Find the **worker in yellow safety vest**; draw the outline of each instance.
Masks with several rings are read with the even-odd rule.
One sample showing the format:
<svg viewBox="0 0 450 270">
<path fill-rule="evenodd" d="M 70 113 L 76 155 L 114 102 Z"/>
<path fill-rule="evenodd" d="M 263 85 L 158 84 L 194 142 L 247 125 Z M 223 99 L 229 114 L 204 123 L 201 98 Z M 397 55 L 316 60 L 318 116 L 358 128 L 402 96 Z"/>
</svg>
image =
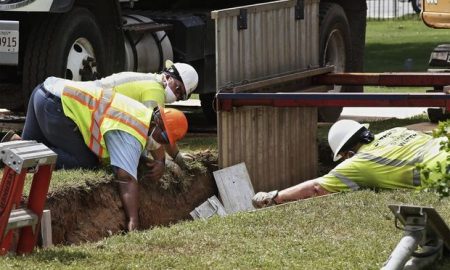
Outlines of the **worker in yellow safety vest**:
<svg viewBox="0 0 450 270">
<path fill-rule="evenodd" d="M 128 220 L 127 228 L 131 230 L 136 229 L 139 223 L 138 216 L 139 201 L 138 192 L 137 169 L 141 154 L 145 149 L 156 150 L 163 144 L 173 145 L 185 135 L 188 128 L 187 119 L 183 113 L 175 109 L 163 108 L 156 105 L 148 107 L 131 98 L 94 84 L 86 84 L 73 82 L 64 86 L 61 91 L 54 91 L 60 88 L 47 89 L 44 84 L 39 85 L 31 95 L 22 136 L 23 140 L 34 140 L 44 143 L 58 155 L 56 168 L 94 168 L 100 165 L 101 161 L 109 161 L 113 168 L 119 187 L 120 194 Z M 16 135 L 9 138 L 15 140 L 21 138 Z M 164 166 L 163 161 L 155 160 L 160 163 Z"/>
<path fill-rule="evenodd" d="M 177 63 L 167 60 L 165 64 L 165 69 L 160 73 L 121 72 L 98 80 L 80 82 L 54 77 L 49 77 L 44 81 L 43 86 L 46 90 L 55 95 L 60 96 L 63 89 L 67 86 L 82 88 L 100 87 L 104 89 L 111 89 L 115 92 L 122 94 L 140 102 L 148 107 L 152 107 L 160 106 L 164 107 L 165 103 L 172 103 L 179 100 L 187 100 L 198 84 L 198 75 L 194 68 L 190 65 L 185 63 Z M 164 174 L 165 155 L 163 147 L 151 151 L 154 160 L 164 162 L 154 162 L 147 159 L 146 164 L 149 168 L 149 173 L 145 175 L 152 179 L 158 179 Z M 194 156 L 180 152 L 176 144 L 171 145 L 165 145 L 165 149 L 174 162 L 182 168 L 186 167 L 185 160 L 192 160 Z"/>
<path fill-rule="evenodd" d="M 440 162 L 444 171 L 446 167 L 447 153 L 440 150 L 441 142 L 448 138 L 434 138 L 430 135 L 400 127 L 394 128 L 375 135 L 363 125 L 353 120 L 339 120 L 329 129 L 328 141 L 334 156 L 334 161 L 344 160 L 326 175 L 307 181 L 280 191 L 260 192 L 255 195 L 252 200 L 254 206 L 258 208 L 292 201 L 344 191 L 353 191 L 363 188 L 386 189 L 415 189 L 421 186 L 423 176 L 415 165 L 419 163 L 432 166 Z M 432 174 L 430 180 L 437 176 Z"/>
</svg>

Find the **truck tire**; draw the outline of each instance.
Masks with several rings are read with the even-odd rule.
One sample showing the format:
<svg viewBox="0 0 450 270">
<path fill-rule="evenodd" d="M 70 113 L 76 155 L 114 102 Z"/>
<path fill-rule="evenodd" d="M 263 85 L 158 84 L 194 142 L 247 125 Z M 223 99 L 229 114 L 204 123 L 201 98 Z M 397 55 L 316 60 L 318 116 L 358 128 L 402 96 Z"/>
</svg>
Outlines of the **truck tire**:
<svg viewBox="0 0 450 270">
<path fill-rule="evenodd" d="M 24 59 L 23 88 L 25 103 L 27 103 L 32 90 L 40 83 L 42 83 L 47 77 L 52 76 L 76 80 L 91 80 L 101 76 L 108 64 L 106 56 L 104 52 L 104 42 L 102 36 L 102 32 L 95 18 L 91 12 L 85 8 L 75 7 L 70 12 L 63 14 L 50 14 L 35 27 L 30 36 L 28 41 Z"/>
<path fill-rule="evenodd" d="M 335 72 L 343 72 L 348 70 L 351 64 L 351 33 L 348 21 L 345 13 L 342 7 L 334 3 L 324 2 L 320 2 L 319 17 L 320 22 L 319 27 L 319 47 L 320 56 L 319 60 L 321 66 L 331 65 L 335 65 Z M 333 122 L 338 119 L 342 111 L 342 107 L 318 107 L 318 117 L 319 121 L 328 122 Z M 334 86 L 336 87 L 329 92 L 343 92 L 346 90 L 341 86 Z"/>
</svg>

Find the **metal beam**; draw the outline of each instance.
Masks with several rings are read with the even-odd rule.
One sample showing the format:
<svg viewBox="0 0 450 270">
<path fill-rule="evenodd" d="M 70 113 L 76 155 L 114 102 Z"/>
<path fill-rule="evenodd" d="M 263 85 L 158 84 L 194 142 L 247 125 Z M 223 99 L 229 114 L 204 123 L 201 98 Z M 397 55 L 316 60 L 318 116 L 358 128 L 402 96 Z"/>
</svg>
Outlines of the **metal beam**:
<svg viewBox="0 0 450 270">
<path fill-rule="evenodd" d="M 450 73 L 412 72 L 408 73 L 331 73 L 315 76 L 312 80 L 314 84 L 337 85 L 356 85 L 379 86 L 398 86 L 402 87 L 423 86 L 443 86 L 450 85 Z"/>
<path fill-rule="evenodd" d="M 334 70 L 334 66 L 328 66 L 326 67 L 310 68 L 310 69 L 287 73 L 277 74 L 269 78 L 266 78 L 255 81 L 245 81 L 226 86 L 219 91 L 223 91 L 236 93 L 243 92 L 258 91 L 262 89 L 270 87 L 274 87 L 278 85 L 281 87 L 279 91 L 282 91 L 286 86 L 282 84 L 297 82 L 305 79 L 309 79 L 315 76 L 331 72 Z"/>
<path fill-rule="evenodd" d="M 412 93 L 408 94 L 392 93 L 300 93 L 217 93 L 218 110 L 225 111 L 231 111 L 233 107 L 248 106 L 296 107 L 444 107 L 450 110 L 450 95 L 442 93 Z"/>
</svg>

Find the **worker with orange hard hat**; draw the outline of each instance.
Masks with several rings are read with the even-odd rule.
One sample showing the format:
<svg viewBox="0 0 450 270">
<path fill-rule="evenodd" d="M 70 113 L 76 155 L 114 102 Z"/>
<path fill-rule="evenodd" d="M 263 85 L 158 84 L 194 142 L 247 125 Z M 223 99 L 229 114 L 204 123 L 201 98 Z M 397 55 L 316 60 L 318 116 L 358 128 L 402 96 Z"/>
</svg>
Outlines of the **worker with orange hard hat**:
<svg viewBox="0 0 450 270">
<path fill-rule="evenodd" d="M 61 92 L 51 92 L 46 89 L 45 84 L 38 85 L 31 95 L 22 136 L 23 140 L 35 140 L 44 144 L 58 154 L 56 168 L 84 168 L 89 169 L 98 167 L 101 163 L 109 160 L 119 184 L 119 191 L 128 219 L 128 231 L 138 228 L 138 211 L 139 205 L 138 192 L 137 169 L 141 155 L 146 149 L 151 151 L 158 148 L 162 145 L 173 145 L 185 136 L 188 128 L 187 120 L 184 114 L 179 110 L 157 106 L 146 106 L 140 102 L 107 88 L 92 84 L 87 87 L 80 82 L 66 83 Z M 164 159 L 155 161 L 164 167 Z"/>
<path fill-rule="evenodd" d="M 160 73 L 126 72 L 116 73 L 103 78 L 91 81 L 74 81 L 67 79 L 55 77 L 49 77 L 43 83 L 43 87 L 49 92 L 56 96 L 60 96 L 64 88 L 69 85 L 81 89 L 100 87 L 104 89 L 111 89 L 114 93 L 119 93 L 140 102 L 146 106 L 153 108 L 157 106 L 164 107 L 166 103 L 171 103 L 180 100 L 187 100 L 197 86 L 199 78 L 197 73 L 193 66 L 185 63 L 174 63 L 170 60 L 166 60 L 164 69 Z M 163 174 L 165 170 L 165 165 L 170 167 L 174 164 L 166 162 L 165 149 L 172 161 L 182 168 L 188 167 L 186 161 L 192 161 L 195 157 L 187 153 L 180 152 L 176 144 L 157 147 L 150 139 L 149 145 L 151 158 L 142 158 L 141 161 L 145 161 L 148 171 L 144 178 L 155 179 L 159 179 Z"/>
</svg>

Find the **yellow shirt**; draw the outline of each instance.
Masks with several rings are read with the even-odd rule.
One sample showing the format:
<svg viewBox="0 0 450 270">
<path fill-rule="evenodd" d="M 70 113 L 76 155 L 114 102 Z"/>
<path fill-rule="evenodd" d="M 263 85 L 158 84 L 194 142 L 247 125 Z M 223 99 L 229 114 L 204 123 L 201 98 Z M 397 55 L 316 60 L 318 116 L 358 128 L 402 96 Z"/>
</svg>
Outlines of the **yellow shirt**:
<svg viewBox="0 0 450 270">
<path fill-rule="evenodd" d="M 432 166 L 438 161 L 446 163 L 447 153 L 439 150 L 441 141 L 447 138 L 433 138 L 429 135 L 420 132 L 409 130 L 405 128 L 394 128 L 376 135 L 374 141 L 369 144 L 363 145 L 352 158 L 345 160 L 327 174 L 318 179 L 319 184 L 325 189 L 330 192 L 337 192 L 351 190 L 356 190 L 362 188 L 378 188 L 387 189 L 408 188 L 413 189 L 421 185 L 421 178 L 420 173 L 416 168 L 416 164 L 423 163 Z"/>
</svg>

